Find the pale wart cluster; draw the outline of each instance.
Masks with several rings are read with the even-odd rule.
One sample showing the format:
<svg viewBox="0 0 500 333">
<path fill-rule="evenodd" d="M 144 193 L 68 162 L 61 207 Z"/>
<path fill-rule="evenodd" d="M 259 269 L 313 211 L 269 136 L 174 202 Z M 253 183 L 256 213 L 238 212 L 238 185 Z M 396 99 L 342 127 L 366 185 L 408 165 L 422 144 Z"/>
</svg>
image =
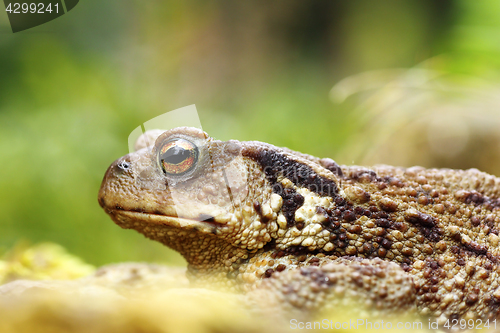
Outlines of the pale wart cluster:
<svg viewBox="0 0 500 333">
<path fill-rule="evenodd" d="M 297 226 L 289 228 L 284 214 L 278 215 L 278 223 L 280 227 L 278 234 L 277 249 L 285 249 L 291 246 L 302 246 L 311 251 L 322 249 L 327 252 L 333 250 L 334 246 L 330 241 L 330 232 L 324 229 L 323 224 L 328 217 L 323 210 L 318 210 L 317 207 L 329 208 L 333 208 L 334 204 L 331 197 L 321 197 L 306 189 L 299 188 L 297 191 L 304 199 L 304 203 L 295 212 L 294 217 L 296 222 L 301 223 L 297 229 Z M 290 180 L 285 179 L 281 182 L 291 186 Z"/>
</svg>

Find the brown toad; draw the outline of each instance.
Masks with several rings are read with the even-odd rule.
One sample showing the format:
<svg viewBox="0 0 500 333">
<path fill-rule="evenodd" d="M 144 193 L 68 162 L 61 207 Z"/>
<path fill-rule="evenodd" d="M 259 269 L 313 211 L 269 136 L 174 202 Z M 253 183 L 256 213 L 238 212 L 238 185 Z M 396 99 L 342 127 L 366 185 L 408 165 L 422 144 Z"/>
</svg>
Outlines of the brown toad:
<svg viewBox="0 0 500 333">
<path fill-rule="evenodd" d="M 99 192 L 99 203 L 119 226 L 133 229 L 180 252 L 188 262 L 188 276 L 194 285 L 215 286 L 260 297 L 283 308 L 308 312 L 341 304 L 342 298 L 348 297 L 374 308 L 417 309 L 419 313 L 444 320 L 448 318 L 497 318 L 500 312 L 499 263 L 500 179 L 476 170 L 425 169 L 420 167 L 403 168 L 381 165 L 368 168 L 356 166 L 340 166 L 330 159 L 322 159 L 259 142 L 217 141 L 195 128 L 182 127 L 163 132 L 146 132 L 138 141 L 135 152 L 116 160 L 108 169 Z"/>
</svg>

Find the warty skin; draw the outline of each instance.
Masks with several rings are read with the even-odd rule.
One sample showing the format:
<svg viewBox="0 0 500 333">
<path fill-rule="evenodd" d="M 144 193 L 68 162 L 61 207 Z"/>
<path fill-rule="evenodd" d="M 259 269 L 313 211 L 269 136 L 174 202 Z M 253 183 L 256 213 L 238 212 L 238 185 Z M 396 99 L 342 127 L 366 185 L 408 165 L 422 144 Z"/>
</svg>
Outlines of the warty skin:
<svg viewBox="0 0 500 333">
<path fill-rule="evenodd" d="M 199 129 L 183 127 L 164 132 L 150 131 L 139 138 L 135 151 L 113 162 L 104 177 L 99 194 L 99 203 L 118 226 L 133 229 L 181 253 L 188 262 L 188 275 L 193 285 L 221 288 L 251 295 L 253 299 L 294 311 L 313 312 L 336 304 L 343 296 L 358 300 L 368 307 L 381 310 L 385 308 L 417 309 L 418 313 L 445 320 L 451 318 L 477 319 L 498 318 L 500 309 L 499 267 L 500 179 L 474 169 L 467 170 L 404 168 L 381 165 L 370 167 L 340 166 L 330 159 L 322 159 L 259 142 L 217 141 Z"/>
</svg>

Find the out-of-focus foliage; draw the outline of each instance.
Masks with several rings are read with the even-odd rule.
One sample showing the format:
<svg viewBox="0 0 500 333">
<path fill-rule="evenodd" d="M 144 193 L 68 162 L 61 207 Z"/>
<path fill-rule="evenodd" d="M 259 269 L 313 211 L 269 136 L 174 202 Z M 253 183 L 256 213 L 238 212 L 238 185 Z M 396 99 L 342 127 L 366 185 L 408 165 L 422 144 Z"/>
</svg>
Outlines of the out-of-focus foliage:
<svg viewBox="0 0 500 333">
<path fill-rule="evenodd" d="M 20 279 L 39 280 L 50 280 L 55 279 L 66 280 L 79 278 L 91 274 L 95 269 L 94 267 L 85 263 L 80 259 L 68 253 L 59 245 L 51 243 L 44 243 L 29 247 L 25 244 L 19 244 L 0 259 L 0 285 L 8 282 Z"/>
<path fill-rule="evenodd" d="M 500 6 L 497 0 L 474 1 L 462 0 L 390 0 L 324 1 L 280 0 L 271 2 L 245 1 L 187 1 L 87 0 L 80 3 L 67 15 L 41 26 L 16 34 L 10 33 L 6 13 L 0 15 L 0 158 L 2 169 L 0 180 L 0 247 L 5 250 L 20 240 L 57 242 L 93 264 L 131 260 L 183 262 L 179 256 L 131 231 L 124 231 L 116 227 L 97 204 L 97 191 L 107 166 L 115 159 L 127 153 L 127 134 L 143 122 L 164 112 L 196 103 L 204 129 L 217 139 L 261 140 L 320 156 L 332 157 L 342 163 L 360 162 L 362 157 L 376 155 L 370 143 L 380 140 L 372 136 L 385 131 L 384 120 L 371 107 L 387 108 L 386 104 L 363 104 L 369 96 L 388 102 L 394 90 L 374 89 L 365 94 L 354 91 L 341 103 L 329 98 L 330 88 L 346 77 L 366 71 L 397 68 L 430 70 L 452 75 L 464 74 L 466 86 L 482 78 L 490 88 L 499 82 L 500 48 L 498 37 L 500 26 Z M 405 154 L 416 154 L 410 144 L 395 155 L 403 157 L 386 163 L 434 163 L 432 159 L 405 158 Z M 392 106 L 413 96 L 423 96 L 403 87 L 404 93 Z M 384 73 L 377 81 L 390 89 L 391 78 Z M 439 166 L 464 166 L 446 158 Z M 394 121 L 393 114 L 400 116 L 397 106 L 384 116 Z M 455 101 L 434 104 L 431 97 L 424 105 L 454 105 Z M 425 89 L 437 96 L 436 87 L 426 85 Z M 463 106 L 460 112 L 476 112 L 472 107 Z M 401 103 L 399 109 L 412 110 L 407 104 Z M 475 165 L 474 156 L 465 167 Z M 481 100 L 480 94 L 467 100 Z M 394 125 L 398 127 L 407 124 L 406 120 Z M 482 89 L 474 86 L 474 94 Z"/>
<path fill-rule="evenodd" d="M 51 290 L 41 289 L 48 284 L 38 283 L 36 292 L 26 292 L 20 297 L 3 297 L 0 301 L 0 330 L 4 333 L 85 333 L 89 332 L 102 333 L 112 332 L 139 333 L 151 332 L 158 333 L 183 332 L 190 333 L 222 333 L 295 332 L 299 327 L 318 332 L 329 329 L 344 333 L 351 332 L 357 333 L 378 332 L 381 328 L 394 327 L 399 323 L 398 332 L 407 333 L 411 332 L 422 333 L 435 331 L 428 329 L 428 321 L 409 316 L 374 317 L 369 314 L 359 316 L 349 321 L 348 311 L 358 305 L 348 301 L 343 307 L 323 313 L 316 318 L 305 320 L 286 320 L 276 315 L 274 310 L 262 311 L 250 310 L 236 295 L 201 289 L 169 289 L 160 291 L 142 290 L 142 295 L 125 299 L 111 289 L 76 285 L 70 290 L 62 284 L 58 287 L 57 282 L 49 284 Z"/>
<path fill-rule="evenodd" d="M 361 119 L 351 137 L 351 142 L 336 156 L 340 159 L 353 160 L 362 165 L 387 164 L 408 166 L 417 165 L 465 169 L 473 167 L 493 174 L 500 175 L 500 114 L 500 85 L 491 83 L 468 76 L 447 74 L 439 71 L 415 68 L 410 70 L 383 70 L 363 73 L 343 80 L 332 89 L 331 94 L 333 100 L 341 100 L 355 96 L 359 103 L 352 111 L 350 117 Z"/>
<path fill-rule="evenodd" d="M 279 306 L 262 295 L 252 299 L 247 298 L 240 294 L 200 288 L 187 288 L 189 282 L 183 273 L 184 269 L 150 264 L 129 263 L 101 267 L 94 274 L 84 278 L 70 281 L 64 280 L 37 281 L 21 280 L 0 286 L 0 332 L 30 333 L 122 332 L 128 333 L 163 332 L 292 332 L 299 328 L 320 330 L 329 329 L 341 332 L 373 332 L 398 327 L 398 332 L 431 332 L 430 326 L 427 319 L 419 317 L 409 308 L 404 312 L 393 309 L 367 311 L 365 302 L 345 295 L 340 306 L 328 306 L 311 318 L 303 310 L 286 315 Z"/>
</svg>

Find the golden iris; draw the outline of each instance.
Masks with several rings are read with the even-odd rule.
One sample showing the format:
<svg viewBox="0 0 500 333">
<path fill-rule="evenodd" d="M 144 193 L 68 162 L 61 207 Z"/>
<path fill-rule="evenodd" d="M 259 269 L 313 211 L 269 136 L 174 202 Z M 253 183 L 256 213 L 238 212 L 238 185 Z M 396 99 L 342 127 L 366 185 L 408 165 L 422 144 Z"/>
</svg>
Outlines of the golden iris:
<svg viewBox="0 0 500 333">
<path fill-rule="evenodd" d="M 180 175 L 189 171 L 195 167 L 198 157 L 198 148 L 190 141 L 183 139 L 174 139 L 165 143 L 161 148 L 158 155 L 159 162 L 164 172 L 170 175 Z"/>
</svg>

